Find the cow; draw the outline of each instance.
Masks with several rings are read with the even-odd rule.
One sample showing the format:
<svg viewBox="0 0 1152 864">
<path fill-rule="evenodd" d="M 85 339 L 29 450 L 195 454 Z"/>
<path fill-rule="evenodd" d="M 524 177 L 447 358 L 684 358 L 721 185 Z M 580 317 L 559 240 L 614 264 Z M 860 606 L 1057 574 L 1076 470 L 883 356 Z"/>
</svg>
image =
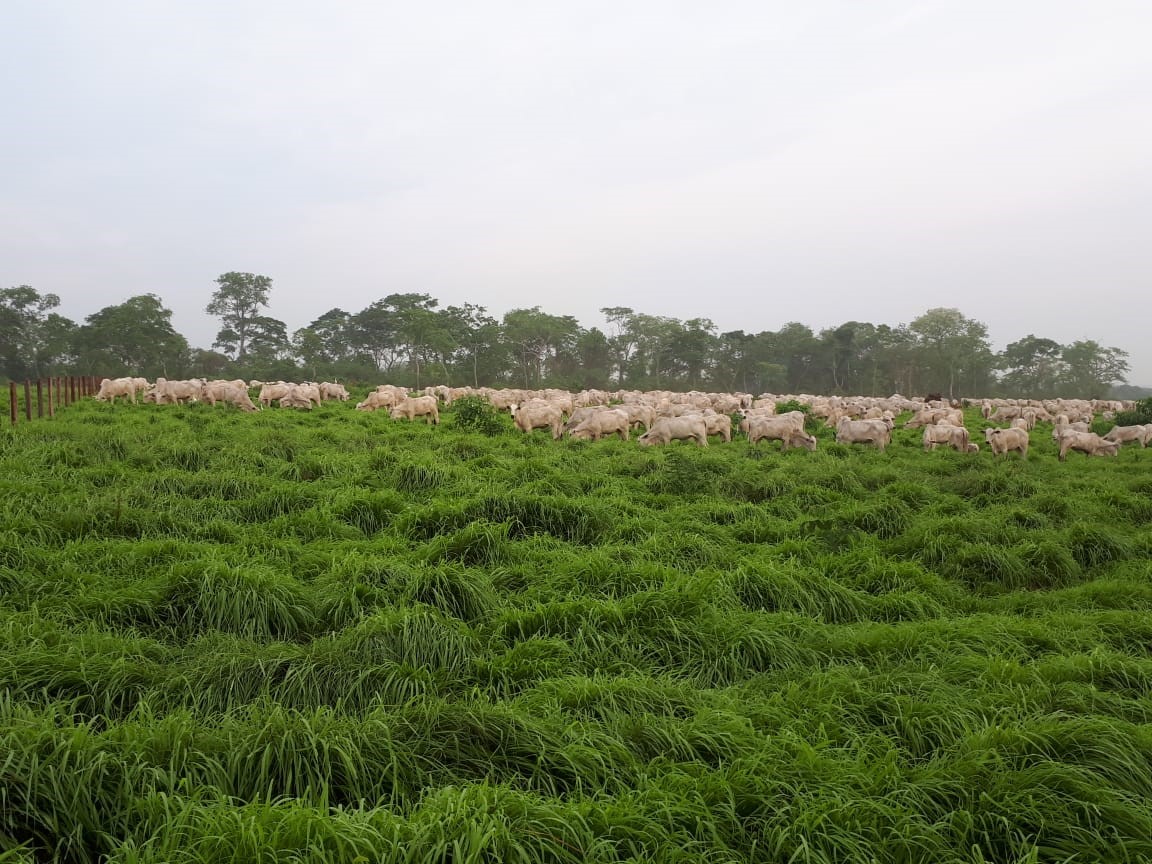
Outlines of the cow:
<svg viewBox="0 0 1152 864">
<path fill-rule="evenodd" d="M 616 434 L 623 440 L 629 440 L 630 422 L 627 412 L 620 409 L 603 409 L 593 413 L 585 418 L 581 423 L 569 432 L 570 437 L 578 439 L 589 439 L 596 441 L 606 435 Z"/>
<path fill-rule="evenodd" d="M 114 405 L 116 396 L 120 396 L 130 399 L 135 405 L 137 391 L 136 380 L 132 378 L 121 378 L 113 379 L 103 378 L 99 390 L 94 398 L 99 401 L 109 401 Z"/>
<path fill-rule="evenodd" d="M 350 394 L 342 384 L 330 382 L 323 382 L 319 384 L 320 394 L 323 399 L 336 399 L 340 401 L 346 401 L 350 398 Z"/>
<path fill-rule="evenodd" d="M 1147 426 L 1141 425 L 1131 425 L 1129 426 L 1116 426 L 1103 436 L 1104 440 L 1118 442 L 1122 444 L 1132 441 L 1138 442 L 1142 449 L 1146 447 L 1149 439 Z"/>
<path fill-rule="evenodd" d="M 258 401 L 262 407 L 270 407 L 273 401 L 279 400 L 290 393 L 291 385 L 284 382 L 276 382 L 274 383 L 262 383 L 258 397 Z"/>
<path fill-rule="evenodd" d="M 1066 456 L 1069 450 L 1076 450 L 1089 455 L 1117 456 L 1122 442 L 1114 440 L 1109 441 L 1093 433 L 1078 432 L 1069 430 L 1062 435 L 1059 442 L 1059 460 L 1062 462 L 1066 461 Z"/>
<path fill-rule="evenodd" d="M 313 405 L 313 394 L 309 388 L 305 385 L 295 384 L 288 384 L 288 391 L 281 396 L 278 401 L 281 408 L 293 408 L 303 410 L 311 410 Z"/>
<path fill-rule="evenodd" d="M 211 382 L 203 385 L 200 397 L 214 407 L 217 401 L 232 404 L 244 411 L 257 411 L 257 407 L 251 401 L 246 384 L 242 382 Z"/>
<path fill-rule="evenodd" d="M 797 425 L 789 415 L 769 416 L 751 417 L 746 420 L 746 432 L 749 442 L 754 446 L 762 440 L 781 440 L 781 449 L 786 450 L 796 445 L 811 451 L 816 450 L 817 438 L 805 432 L 802 421 Z"/>
<path fill-rule="evenodd" d="M 146 396 L 145 401 L 154 401 L 158 404 L 179 404 L 189 401 L 195 401 L 201 398 L 204 381 L 199 379 L 180 381 L 170 381 L 160 376 Z"/>
<path fill-rule="evenodd" d="M 659 417 L 647 431 L 636 440 L 642 446 L 666 445 L 673 440 L 694 440 L 701 447 L 708 447 L 708 439 L 707 427 L 702 417 L 690 415 L 677 417 Z"/>
<path fill-rule="evenodd" d="M 720 435 L 722 439 L 725 443 L 731 443 L 732 427 L 732 421 L 730 416 L 726 414 L 711 412 L 704 412 L 699 414 L 704 420 L 709 435 Z"/>
<path fill-rule="evenodd" d="M 934 450 L 938 445 L 943 444 L 951 447 L 959 452 L 970 452 L 970 443 L 968 430 L 962 426 L 939 424 L 924 426 L 922 438 L 925 451 Z"/>
<path fill-rule="evenodd" d="M 1004 455 L 1015 450 L 1020 453 L 1022 458 L 1027 458 L 1029 443 L 1029 436 L 1026 430 L 1018 428 L 989 428 L 985 430 L 985 439 L 994 455 Z"/>
<path fill-rule="evenodd" d="M 836 430 L 836 442 L 842 444 L 871 444 L 882 453 L 891 441 L 891 426 L 888 421 L 880 420 L 851 420 L 845 417 L 839 421 Z"/>
<path fill-rule="evenodd" d="M 564 416 L 560 407 L 543 403 L 524 403 L 511 406 L 514 425 L 526 434 L 537 428 L 545 428 L 550 430 L 555 441 L 563 436 L 563 424 Z"/>
<path fill-rule="evenodd" d="M 397 397 L 396 393 L 392 391 L 382 392 L 378 390 L 368 394 L 366 398 L 355 406 L 355 410 L 364 411 L 374 411 L 380 408 L 391 408 L 398 402 L 401 397 Z"/>
<path fill-rule="evenodd" d="M 420 396 L 418 397 L 410 397 L 392 407 L 389 414 L 392 419 L 405 418 L 410 421 L 419 416 L 423 416 L 427 425 L 439 425 L 438 399 L 431 396 Z"/>
</svg>

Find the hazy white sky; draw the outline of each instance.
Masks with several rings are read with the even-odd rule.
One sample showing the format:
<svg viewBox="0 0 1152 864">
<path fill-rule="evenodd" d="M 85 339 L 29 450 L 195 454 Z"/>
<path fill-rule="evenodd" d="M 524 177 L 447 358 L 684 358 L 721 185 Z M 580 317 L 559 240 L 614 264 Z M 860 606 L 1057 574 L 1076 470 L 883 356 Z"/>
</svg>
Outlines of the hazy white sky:
<svg viewBox="0 0 1152 864">
<path fill-rule="evenodd" d="M 65 314 L 78 318 L 136 293 L 156 292 L 175 310 L 175 325 L 196 344 L 209 345 L 218 325 L 203 312 L 217 274 L 235 269 L 274 278 L 271 311 L 295 330 L 335 305 L 352 312 L 393 291 L 428 292 L 445 303 L 477 302 L 496 314 L 532 304 L 598 326 L 600 306 L 625 305 L 650 314 L 711 318 L 723 329 L 772 330 L 794 319 L 818 328 L 851 319 L 899 324 L 934 306 L 953 306 L 987 323 L 998 346 L 1032 332 L 1063 342 L 1089 337 L 1130 351 L 1133 383 L 1152 385 L 1152 5 L 1148 0 L 859 0 L 788 2 L 340 2 L 4 0 L 0 16 L 0 286 L 26 283 L 62 295 Z"/>
</svg>

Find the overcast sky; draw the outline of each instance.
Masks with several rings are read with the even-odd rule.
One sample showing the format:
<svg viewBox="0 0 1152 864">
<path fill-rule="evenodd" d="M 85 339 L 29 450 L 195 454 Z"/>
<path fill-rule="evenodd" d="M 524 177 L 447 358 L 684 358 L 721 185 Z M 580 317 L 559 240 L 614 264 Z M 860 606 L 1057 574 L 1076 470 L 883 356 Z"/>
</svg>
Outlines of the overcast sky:
<svg viewBox="0 0 1152 864">
<path fill-rule="evenodd" d="M 1090 337 L 1131 352 L 1132 383 L 1152 385 L 1152 7 L 1150 0 L 859 0 L 787 2 L 347 2 L 4 0 L 0 20 L 0 285 L 28 284 L 63 297 L 63 312 L 77 319 L 134 294 L 154 291 L 175 311 L 174 324 L 196 344 L 209 345 L 218 325 L 203 312 L 217 275 L 232 269 L 266 274 L 275 280 L 270 313 L 296 329 L 335 305 L 352 312 L 392 292 L 428 292 L 445 303 L 479 302 L 495 314 L 532 305 L 600 326 L 599 307 L 623 304 L 651 314 L 712 318 L 721 329 L 772 330 L 793 319 L 818 328 L 853 319 L 895 325 L 936 306 L 954 306 L 987 324 L 998 347 L 1030 332 L 1064 342 Z"/>
</svg>

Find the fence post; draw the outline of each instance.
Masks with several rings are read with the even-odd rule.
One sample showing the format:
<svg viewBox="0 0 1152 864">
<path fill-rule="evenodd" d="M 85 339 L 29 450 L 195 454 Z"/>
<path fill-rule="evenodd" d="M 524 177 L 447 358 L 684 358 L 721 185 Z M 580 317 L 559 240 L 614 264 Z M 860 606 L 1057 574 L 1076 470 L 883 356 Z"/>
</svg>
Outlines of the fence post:
<svg viewBox="0 0 1152 864">
<path fill-rule="evenodd" d="M 24 382 L 23 387 L 25 411 L 25 416 L 27 421 L 31 421 L 32 417 L 32 408 L 30 394 L 30 382 L 26 379 Z"/>
<path fill-rule="evenodd" d="M 43 401 L 42 380 L 38 378 L 36 382 L 37 418 L 43 418 L 44 414 L 43 407 Z"/>
<path fill-rule="evenodd" d="M 17 424 L 18 415 L 17 394 L 17 387 L 14 381 L 10 383 L 10 419 L 13 426 Z"/>
<path fill-rule="evenodd" d="M 53 383 L 54 379 L 50 376 L 47 380 L 47 394 L 48 414 L 49 418 L 54 418 L 55 414 L 54 397 L 53 391 L 54 389 Z"/>
</svg>

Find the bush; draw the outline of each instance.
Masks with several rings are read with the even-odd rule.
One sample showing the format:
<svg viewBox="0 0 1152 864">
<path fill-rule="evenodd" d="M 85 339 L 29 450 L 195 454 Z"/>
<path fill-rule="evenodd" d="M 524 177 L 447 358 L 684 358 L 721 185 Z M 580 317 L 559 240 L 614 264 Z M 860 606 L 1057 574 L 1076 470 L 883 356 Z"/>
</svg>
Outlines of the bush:
<svg viewBox="0 0 1152 864">
<path fill-rule="evenodd" d="M 508 429 L 496 408 L 483 398 L 475 396 L 469 396 L 455 400 L 452 404 L 454 415 L 453 423 L 454 427 L 467 431 L 473 431 L 489 436 L 496 436 L 502 434 Z"/>
<path fill-rule="evenodd" d="M 1152 423 L 1152 397 L 1136 403 L 1134 410 L 1117 413 L 1115 420 L 1115 424 L 1119 426 L 1140 425 Z"/>
</svg>

